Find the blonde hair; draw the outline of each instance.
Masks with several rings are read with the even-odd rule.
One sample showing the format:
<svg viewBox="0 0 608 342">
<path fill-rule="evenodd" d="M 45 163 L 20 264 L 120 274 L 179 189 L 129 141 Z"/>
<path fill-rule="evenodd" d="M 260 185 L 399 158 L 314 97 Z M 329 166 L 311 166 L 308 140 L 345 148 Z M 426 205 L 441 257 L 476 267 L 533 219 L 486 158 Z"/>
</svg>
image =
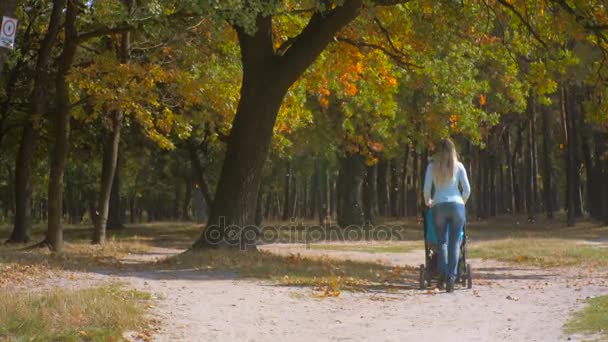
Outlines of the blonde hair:
<svg viewBox="0 0 608 342">
<path fill-rule="evenodd" d="M 449 183 L 454 179 L 458 158 L 455 146 L 453 142 L 447 138 L 441 140 L 437 146 L 433 159 L 433 173 L 432 171 L 433 182 L 437 185 L 441 186 Z"/>
</svg>

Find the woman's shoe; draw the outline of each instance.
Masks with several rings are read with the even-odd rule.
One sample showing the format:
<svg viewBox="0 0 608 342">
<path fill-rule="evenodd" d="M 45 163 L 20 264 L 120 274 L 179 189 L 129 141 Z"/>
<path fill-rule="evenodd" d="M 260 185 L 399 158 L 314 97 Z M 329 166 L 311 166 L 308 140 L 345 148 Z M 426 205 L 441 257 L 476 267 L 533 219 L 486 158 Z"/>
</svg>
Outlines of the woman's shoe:
<svg viewBox="0 0 608 342">
<path fill-rule="evenodd" d="M 449 293 L 453 293 L 454 291 L 454 287 L 455 281 L 454 279 L 450 279 L 447 281 L 446 288 L 446 292 Z"/>
</svg>

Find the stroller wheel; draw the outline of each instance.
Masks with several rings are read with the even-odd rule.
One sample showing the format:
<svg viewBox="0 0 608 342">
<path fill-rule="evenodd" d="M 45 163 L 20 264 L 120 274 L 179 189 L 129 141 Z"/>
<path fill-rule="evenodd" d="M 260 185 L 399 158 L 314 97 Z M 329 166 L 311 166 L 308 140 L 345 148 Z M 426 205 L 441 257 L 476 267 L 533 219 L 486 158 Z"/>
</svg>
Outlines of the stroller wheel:
<svg viewBox="0 0 608 342">
<path fill-rule="evenodd" d="M 422 263 L 420 266 L 419 275 L 419 285 L 421 290 L 427 289 L 425 288 L 427 287 L 426 284 L 427 276 L 425 267 Z"/>
<path fill-rule="evenodd" d="M 467 264 L 466 267 L 467 272 L 466 273 L 466 280 L 467 284 L 466 284 L 468 289 L 471 289 L 473 284 L 472 283 L 472 272 L 470 264 Z"/>
</svg>

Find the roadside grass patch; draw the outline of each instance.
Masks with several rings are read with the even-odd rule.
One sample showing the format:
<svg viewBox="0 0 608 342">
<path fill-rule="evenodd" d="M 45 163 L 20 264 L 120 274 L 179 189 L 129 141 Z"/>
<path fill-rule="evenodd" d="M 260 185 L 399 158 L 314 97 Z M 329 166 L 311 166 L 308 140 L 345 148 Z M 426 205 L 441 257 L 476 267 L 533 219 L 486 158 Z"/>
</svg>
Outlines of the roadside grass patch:
<svg viewBox="0 0 608 342">
<path fill-rule="evenodd" d="M 414 250 L 423 248 L 422 242 L 418 243 L 409 243 L 405 244 L 401 243 L 389 244 L 374 243 L 360 244 L 345 244 L 341 243 L 337 244 L 312 244 L 308 247 L 315 250 L 350 251 L 355 252 L 378 253 L 406 253 Z"/>
<path fill-rule="evenodd" d="M 344 290 L 363 291 L 377 287 L 412 287 L 417 286 L 417 269 L 410 267 L 394 267 L 371 262 L 360 262 L 344 260 L 337 260 L 326 257 L 303 257 L 298 254 L 292 254 L 288 256 L 280 256 L 264 251 L 246 251 L 238 252 L 222 249 L 201 251 L 189 251 L 175 257 L 159 262 L 158 267 L 177 269 L 231 272 L 235 272 L 241 277 L 273 280 L 281 285 L 296 286 L 310 286 L 314 288 L 320 288 L 329 292 Z"/>
<path fill-rule="evenodd" d="M 572 318 L 565 324 L 565 331 L 568 333 L 576 333 L 588 335 L 599 335 L 608 338 L 608 296 L 601 296 L 587 300 L 587 306 L 581 310 L 573 314 Z"/>
<path fill-rule="evenodd" d="M 508 262 L 518 263 L 531 266 L 548 267 L 574 266 L 589 267 L 604 267 L 608 266 L 608 248 L 600 246 L 582 243 L 580 241 L 561 239 L 523 238 L 508 239 L 484 242 L 480 242 L 469 247 L 469 257 L 478 258 L 491 259 Z"/>
<path fill-rule="evenodd" d="M 0 292 L 0 340 L 21 341 L 113 341 L 122 340 L 122 335 L 126 330 L 140 331 L 147 327 L 146 306 L 152 298 L 150 294 L 133 290 L 127 290 L 117 285 L 108 285 L 99 287 L 77 290 L 55 289 L 48 291 L 29 293 L 5 291 Z"/>
</svg>

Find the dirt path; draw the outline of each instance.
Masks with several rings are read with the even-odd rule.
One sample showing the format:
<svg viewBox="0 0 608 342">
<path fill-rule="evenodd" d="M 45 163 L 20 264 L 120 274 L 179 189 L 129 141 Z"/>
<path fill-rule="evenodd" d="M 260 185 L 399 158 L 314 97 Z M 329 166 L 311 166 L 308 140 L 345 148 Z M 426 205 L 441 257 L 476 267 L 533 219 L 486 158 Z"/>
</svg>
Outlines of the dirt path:
<svg viewBox="0 0 608 342">
<path fill-rule="evenodd" d="M 457 290 L 455 294 L 430 294 L 425 291 L 413 290 L 394 292 L 343 293 L 337 298 L 316 298 L 309 288 L 277 286 L 269 282 L 239 279 L 235 274 L 186 271 L 146 271 L 115 275 L 114 279 L 125 281 L 138 289 L 155 293 L 161 298 L 154 312 L 162 322 L 161 332 L 155 337 L 156 341 L 360 341 L 433 341 L 444 339 L 459 341 L 538 341 L 580 340 L 578 336 L 564 336 L 561 328 L 571 311 L 581 308 L 584 298 L 608 293 L 608 279 L 606 272 L 566 269 L 547 270 L 526 268 L 517 268 L 491 261 L 471 260 L 476 270 L 476 285 L 473 290 Z M 379 254 L 356 252 L 309 250 L 295 246 L 276 245 L 266 248 L 281 254 L 298 252 L 304 255 L 328 255 L 336 258 L 375 261 L 399 265 L 418 265 L 422 259 L 422 252 Z M 167 255 L 178 251 L 154 250 L 155 256 Z M 149 259 L 139 257 L 131 262 Z"/>
</svg>

